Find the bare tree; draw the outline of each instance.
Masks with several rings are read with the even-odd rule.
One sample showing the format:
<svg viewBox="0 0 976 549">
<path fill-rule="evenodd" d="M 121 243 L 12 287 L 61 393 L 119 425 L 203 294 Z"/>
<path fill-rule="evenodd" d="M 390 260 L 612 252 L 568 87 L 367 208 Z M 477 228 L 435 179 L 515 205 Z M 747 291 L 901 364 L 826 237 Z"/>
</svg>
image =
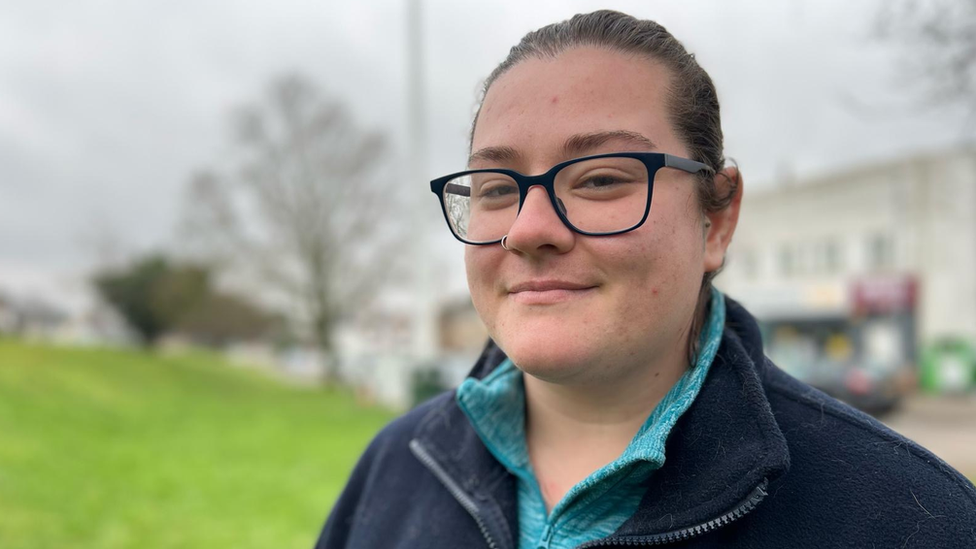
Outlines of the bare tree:
<svg viewBox="0 0 976 549">
<path fill-rule="evenodd" d="M 880 38 L 900 45 L 904 50 L 906 75 L 922 84 L 926 91 L 927 99 L 933 103 L 960 102 L 968 110 L 971 120 L 976 118 L 976 0 L 894 0 L 883 4 L 877 20 L 876 33 Z"/>
<path fill-rule="evenodd" d="M 255 279 L 287 296 L 299 309 L 299 317 L 326 360 L 326 382 L 336 382 L 338 374 L 333 335 L 337 322 L 360 311 L 394 271 L 392 249 L 402 241 L 395 222 L 400 184 L 390 177 L 380 177 L 390 164 L 382 162 L 387 149 L 382 134 L 360 130 L 343 104 L 327 98 L 309 80 L 292 74 L 273 82 L 266 101 L 240 110 L 233 117 L 234 140 L 239 156 L 225 176 L 213 171 L 200 172 L 190 181 L 184 227 L 224 267 L 248 269 Z"/>
</svg>

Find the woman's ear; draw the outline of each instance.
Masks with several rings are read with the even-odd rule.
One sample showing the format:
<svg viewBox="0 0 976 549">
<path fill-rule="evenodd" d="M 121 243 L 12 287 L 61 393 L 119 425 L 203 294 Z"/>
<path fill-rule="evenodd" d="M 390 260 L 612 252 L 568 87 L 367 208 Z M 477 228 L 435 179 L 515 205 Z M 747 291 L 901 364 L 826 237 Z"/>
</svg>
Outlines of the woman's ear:
<svg viewBox="0 0 976 549">
<path fill-rule="evenodd" d="M 705 244 L 704 263 L 704 272 L 712 272 L 718 270 L 723 265 L 726 253 L 737 224 L 743 193 L 743 183 L 741 175 L 736 167 L 732 166 L 723 169 L 714 176 L 714 180 L 718 196 L 727 196 L 731 193 L 731 199 L 724 209 L 713 212 L 706 212 L 705 216 L 704 237 Z"/>
</svg>

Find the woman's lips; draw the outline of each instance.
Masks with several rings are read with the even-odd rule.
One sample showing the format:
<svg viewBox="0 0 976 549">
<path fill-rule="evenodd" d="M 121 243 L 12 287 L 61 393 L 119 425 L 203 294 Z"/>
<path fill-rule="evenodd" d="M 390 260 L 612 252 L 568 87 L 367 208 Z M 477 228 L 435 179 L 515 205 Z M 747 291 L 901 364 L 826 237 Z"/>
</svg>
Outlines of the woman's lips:
<svg viewBox="0 0 976 549">
<path fill-rule="evenodd" d="M 509 290 L 509 296 L 517 303 L 528 305 L 539 305 L 560 303 L 584 297 L 597 287 L 595 285 L 555 280 L 537 280 L 535 281 L 528 281 L 514 285 Z"/>
</svg>

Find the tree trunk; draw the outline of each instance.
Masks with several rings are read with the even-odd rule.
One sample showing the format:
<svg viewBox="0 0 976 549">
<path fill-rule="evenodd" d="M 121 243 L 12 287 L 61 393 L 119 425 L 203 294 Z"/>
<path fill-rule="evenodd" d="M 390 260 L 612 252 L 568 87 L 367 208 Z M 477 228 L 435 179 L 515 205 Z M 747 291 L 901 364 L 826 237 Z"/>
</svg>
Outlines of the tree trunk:
<svg viewBox="0 0 976 549">
<path fill-rule="evenodd" d="M 314 328 L 314 335 L 316 346 L 320 354 L 322 362 L 322 381 L 325 386 L 337 386 L 342 384 L 342 380 L 340 375 L 338 358 L 332 337 L 332 323 L 331 315 L 325 312 L 320 312 L 315 315 L 313 324 Z"/>
</svg>

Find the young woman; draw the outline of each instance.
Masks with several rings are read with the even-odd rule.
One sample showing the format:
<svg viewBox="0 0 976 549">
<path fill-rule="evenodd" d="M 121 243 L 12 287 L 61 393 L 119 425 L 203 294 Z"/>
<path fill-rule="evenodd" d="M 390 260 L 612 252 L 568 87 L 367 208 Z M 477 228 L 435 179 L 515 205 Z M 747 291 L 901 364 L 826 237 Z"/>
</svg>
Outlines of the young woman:
<svg viewBox="0 0 976 549">
<path fill-rule="evenodd" d="M 472 299 L 492 338 L 468 379 L 457 389 L 419 407 L 385 428 L 366 451 L 321 533 L 318 548 L 573 548 L 673 544 L 685 547 L 976 547 L 976 491 L 968 481 L 933 455 L 867 417 L 788 377 L 765 358 L 755 320 L 740 306 L 711 287 L 736 228 L 743 188 L 741 175 L 724 161 L 718 99 L 710 78 L 683 46 L 660 25 L 607 10 L 575 17 L 528 34 L 490 76 L 473 129 L 467 170 L 432 181 L 450 230 L 466 245 L 465 260 Z"/>
</svg>

